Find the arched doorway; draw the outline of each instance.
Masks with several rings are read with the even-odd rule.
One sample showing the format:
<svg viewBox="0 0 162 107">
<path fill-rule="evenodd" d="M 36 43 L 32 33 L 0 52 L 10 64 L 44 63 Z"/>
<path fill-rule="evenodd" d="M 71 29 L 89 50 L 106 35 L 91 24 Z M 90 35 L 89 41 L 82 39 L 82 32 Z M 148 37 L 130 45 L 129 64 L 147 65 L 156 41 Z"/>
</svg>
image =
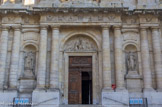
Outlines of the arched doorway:
<svg viewBox="0 0 162 107">
<path fill-rule="evenodd" d="M 98 62 L 99 58 L 98 51 L 98 47 L 96 43 L 91 37 L 84 35 L 75 35 L 67 40 L 64 45 L 64 67 L 65 65 L 64 72 L 64 98 L 67 99 L 67 104 L 97 104 L 98 101 L 97 100 L 99 96 L 98 94 L 99 92 L 99 69 Z"/>
</svg>

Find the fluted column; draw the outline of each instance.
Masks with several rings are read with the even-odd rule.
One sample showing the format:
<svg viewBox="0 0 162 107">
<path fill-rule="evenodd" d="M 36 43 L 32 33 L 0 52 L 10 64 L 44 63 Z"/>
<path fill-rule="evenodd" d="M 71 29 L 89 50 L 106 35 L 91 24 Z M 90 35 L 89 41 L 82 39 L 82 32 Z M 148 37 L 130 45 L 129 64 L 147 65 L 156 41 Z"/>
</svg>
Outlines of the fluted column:
<svg viewBox="0 0 162 107">
<path fill-rule="evenodd" d="M 46 70 L 46 64 L 47 50 L 47 27 L 49 27 L 45 25 L 41 25 L 40 35 L 39 48 L 38 64 L 38 68 L 37 79 L 37 89 L 43 89 L 45 88 L 45 84 Z"/>
<path fill-rule="evenodd" d="M 51 65 L 50 80 L 50 88 L 53 89 L 58 89 L 59 87 L 59 26 L 52 26 L 52 42 L 51 57 Z"/>
<path fill-rule="evenodd" d="M 160 40 L 162 39 L 160 39 L 159 28 L 157 27 L 153 27 L 152 30 L 152 37 L 153 47 L 154 59 L 155 69 L 156 75 L 157 85 L 157 89 L 158 91 L 162 91 L 162 67 L 161 52 Z"/>
<path fill-rule="evenodd" d="M 146 28 L 143 27 L 139 30 L 141 30 L 141 51 L 142 65 L 143 74 L 144 80 L 144 90 L 146 91 L 153 90 L 152 87 L 152 78 L 151 74 L 150 61 L 149 50 L 149 46 L 148 41 L 147 32 Z"/>
<path fill-rule="evenodd" d="M 6 63 L 7 55 L 8 41 L 8 33 L 9 27 L 3 26 L 2 26 L 2 32 L 0 42 L 0 90 L 4 88 L 3 85 L 4 85 L 5 75 Z"/>
<path fill-rule="evenodd" d="M 19 60 L 20 46 L 20 37 L 21 33 L 20 29 L 20 25 L 15 26 L 13 27 L 14 31 L 13 45 L 12 49 L 11 62 L 10 72 L 9 81 L 9 88 L 14 89 L 18 88 L 17 87 L 17 74 L 19 67 L 18 69 L 19 65 Z"/>
<path fill-rule="evenodd" d="M 124 81 L 124 75 L 122 71 L 122 65 L 123 67 L 122 60 L 123 56 L 122 55 L 122 45 L 121 34 L 121 30 L 120 26 L 115 26 L 114 29 L 115 45 L 115 69 L 116 73 L 115 71 L 116 77 L 116 85 L 117 89 L 115 89 L 120 91 L 121 90 L 125 90 Z"/>
<path fill-rule="evenodd" d="M 110 47 L 109 32 L 109 27 L 107 26 L 103 26 L 102 31 L 102 42 L 103 56 L 103 89 L 106 90 L 111 90 L 112 89 L 111 86 L 111 64 L 110 51 Z"/>
</svg>

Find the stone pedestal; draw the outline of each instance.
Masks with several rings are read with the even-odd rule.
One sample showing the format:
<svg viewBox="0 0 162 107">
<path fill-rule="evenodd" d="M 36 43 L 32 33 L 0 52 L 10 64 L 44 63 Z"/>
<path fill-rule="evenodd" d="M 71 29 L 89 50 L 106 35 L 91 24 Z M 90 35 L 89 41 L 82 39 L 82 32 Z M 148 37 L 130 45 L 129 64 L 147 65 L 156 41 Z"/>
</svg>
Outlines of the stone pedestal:
<svg viewBox="0 0 162 107">
<path fill-rule="evenodd" d="M 128 91 L 124 91 L 126 92 L 102 92 L 102 105 L 105 107 L 129 107 L 129 98 Z"/>
<path fill-rule="evenodd" d="M 35 88 L 36 84 L 36 80 L 34 79 L 20 79 L 20 84 L 19 91 L 25 93 L 31 93 L 29 92 L 33 93 L 32 92 Z"/>
<path fill-rule="evenodd" d="M 43 91 L 38 90 L 34 90 L 36 91 L 33 91 L 32 96 L 32 105 L 33 103 L 32 107 L 59 107 L 60 101 L 60 92 L 58 91 L 46 91 L 48 92 L 41 90 Z"/>
<path fill-rule="evenodd" d="M 137 72 L 138 71 L 129 71 L 131 72 L 127 74 L 125 78 L 126 78 L 126 86 L 129 92 L 142 92 L 142 86 L 141 81 L 142 83 L 141 79 L 142 81 L 142 76 L 138 75 Z"/>
<path fill-rule="evenodd" d="M 13 107 L 13 104 L 12 106 L 14 98 L 17 97 L 18 97 L 18 95 L 17 91 L 11 91 L 7 92 L 9 91 L 3 91 L 5 92 L 0 92 L 0 107 Z"/>
<path fill-rule="evenodd" d="M 162 92 L 144 92 L 143 95 L 144 98 L 147 98 L 148 106 L 149 107 L 162 107 Z"/>
</svg>

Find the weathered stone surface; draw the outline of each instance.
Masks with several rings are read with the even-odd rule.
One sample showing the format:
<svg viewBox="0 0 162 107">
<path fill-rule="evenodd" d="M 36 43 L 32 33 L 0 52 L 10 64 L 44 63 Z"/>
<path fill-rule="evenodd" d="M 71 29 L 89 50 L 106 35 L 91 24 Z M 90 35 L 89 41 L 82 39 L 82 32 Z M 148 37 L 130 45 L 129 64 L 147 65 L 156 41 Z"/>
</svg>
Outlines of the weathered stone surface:
<svg viewBox="0 0 162 107">
<path fill-rule="evenodd" d="M 55 91 L 39 91 L 35 90 L 34 92 L 33 90 L 32 97 L 32 103 L 33 103 L 32 107 L 42 107 L 47 106 L 45 107 L 50 107 L 57 106 L 55 107 L 59 106 L 60 102 L 60 92 L 58 91 L 53 92 Z"/>
<path fill-rule="evenodd" d="M 38 0 L 35 2 L 31 1 L 28 5 L 26 1 L 21 2 L 21 0 L 4 0 L 0 7 L 0 90 L 0 102 L 5 101 L 12 102 L 14 97 L 23 97 L 32 98 L 33 103 L 33 107 L 56 106 L 62 105 L 69 107 L 68 103 L 69 75 L 69 56 L 92 56 L 92 101 L 94 105 L 89 105 L 95 107 L 101 106 L 108 107 L 128 107 L 128 102 L 130 97 L 147 98 L 150 107 L 161 107 L 162 75 L 162 61 L 161 57 L 162 47 L 162 23 L 161 10 L 162 6 L 161 1 L 157 0 Z M 76 105 L 76 107 L 82 107 L 82 105 Z"/>
</svg>

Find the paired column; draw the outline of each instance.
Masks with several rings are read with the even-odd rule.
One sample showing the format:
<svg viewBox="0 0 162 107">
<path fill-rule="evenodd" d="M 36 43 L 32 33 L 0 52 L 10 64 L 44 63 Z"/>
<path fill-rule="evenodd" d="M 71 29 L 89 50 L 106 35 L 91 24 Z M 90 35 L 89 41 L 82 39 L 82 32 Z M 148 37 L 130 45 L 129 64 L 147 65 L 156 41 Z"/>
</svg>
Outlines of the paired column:
<svg viewBox="0 0 162 107">
<path fill-rule="evenodd" d="M 45 25 L 41 25 L 40 37 L 39 46 L 39 51 L 38 62 L 38 66 L 37 81 L 37 89 L 43 89 L 45 88 L 45 84 L 46 70 L 46 63 L 47 49 L 47 27 L 49 26 Z"/>
<path fill-rule="evenodd" d="M 18 69 L 19 65 L 19 60 L 20 46 L 20 35 L 21 37 L 20 25 L 15 26 L 13 27 L 14 31 L 13 45 L 12 50 L 11 62 L 10 73 L 9 78 L 10 76 L 9 81 L 9 88 L 14 89 L 18 88 L 17 87 L 17 72 L 19 68 Z"/>
<path fill-rule="evenodd" d="M 51 65 L 50 80 L 50 88 L 53 89 L 59 89 L 59 26 L 52 26 L 52 42 L 51 57 Z"/>
<path fill-rule="evenodd" d="M 109 32 L 109 27 L 107 26 L 103 26 L 102 29 L 102 43 L 103 55 L 103 59 L 102 57 L 103 61 L 103 89 L 105 90 L 109 90 L 113 89 L 111 87 L 111 64 L 110 51 L 110 47 Z"/>
<path fill-rule="evenodd" d="M 122 45 L 121 34 L 121 30 L 120 26 L 114 26 L 114 30 L 115 44 L 115 68 L 116 74 L 115 72 L 116 76 L 116 84 L 117 90 L 125 90 L 124 81 L 124 75 L 122 71 L 122 65 L 123 67 L 122 60 L 123 56 L 122 55 Z"/>
<path fill-rule="evenodd" d="M 162 91 L 162 63 L 161 56 L 161 52 L 160 39 L 161 41 L 159 33 L 159 28 L 157 27 L 153 27 L 152 30 L 152 39 L 153 45 L 154 59 L 155 69 L 157 84 L 157 89 L 158 91 Z"/>
<path fill-rule="evenodd" d="M 141 29 L 141 51 L 142 63 L 142 67 L 144 79 L 144 89 L 145 91 L 149 91 L 153 90 L 152 85 L 152 79 L 151 72 L 150 63 L 149 48 L 148 40 L 147 33 L 147 29 L 143 27 Z"/>
<path fill-rule="evenodd" d="M 6 65 L 7 54 L 8 40 L 8 32 L 9 28 L 10 27 L 2 26 L 2 32 L 0 42 L 0 90 L 3 89 L 5 77 L 5 73 Z"/>
</svg>

